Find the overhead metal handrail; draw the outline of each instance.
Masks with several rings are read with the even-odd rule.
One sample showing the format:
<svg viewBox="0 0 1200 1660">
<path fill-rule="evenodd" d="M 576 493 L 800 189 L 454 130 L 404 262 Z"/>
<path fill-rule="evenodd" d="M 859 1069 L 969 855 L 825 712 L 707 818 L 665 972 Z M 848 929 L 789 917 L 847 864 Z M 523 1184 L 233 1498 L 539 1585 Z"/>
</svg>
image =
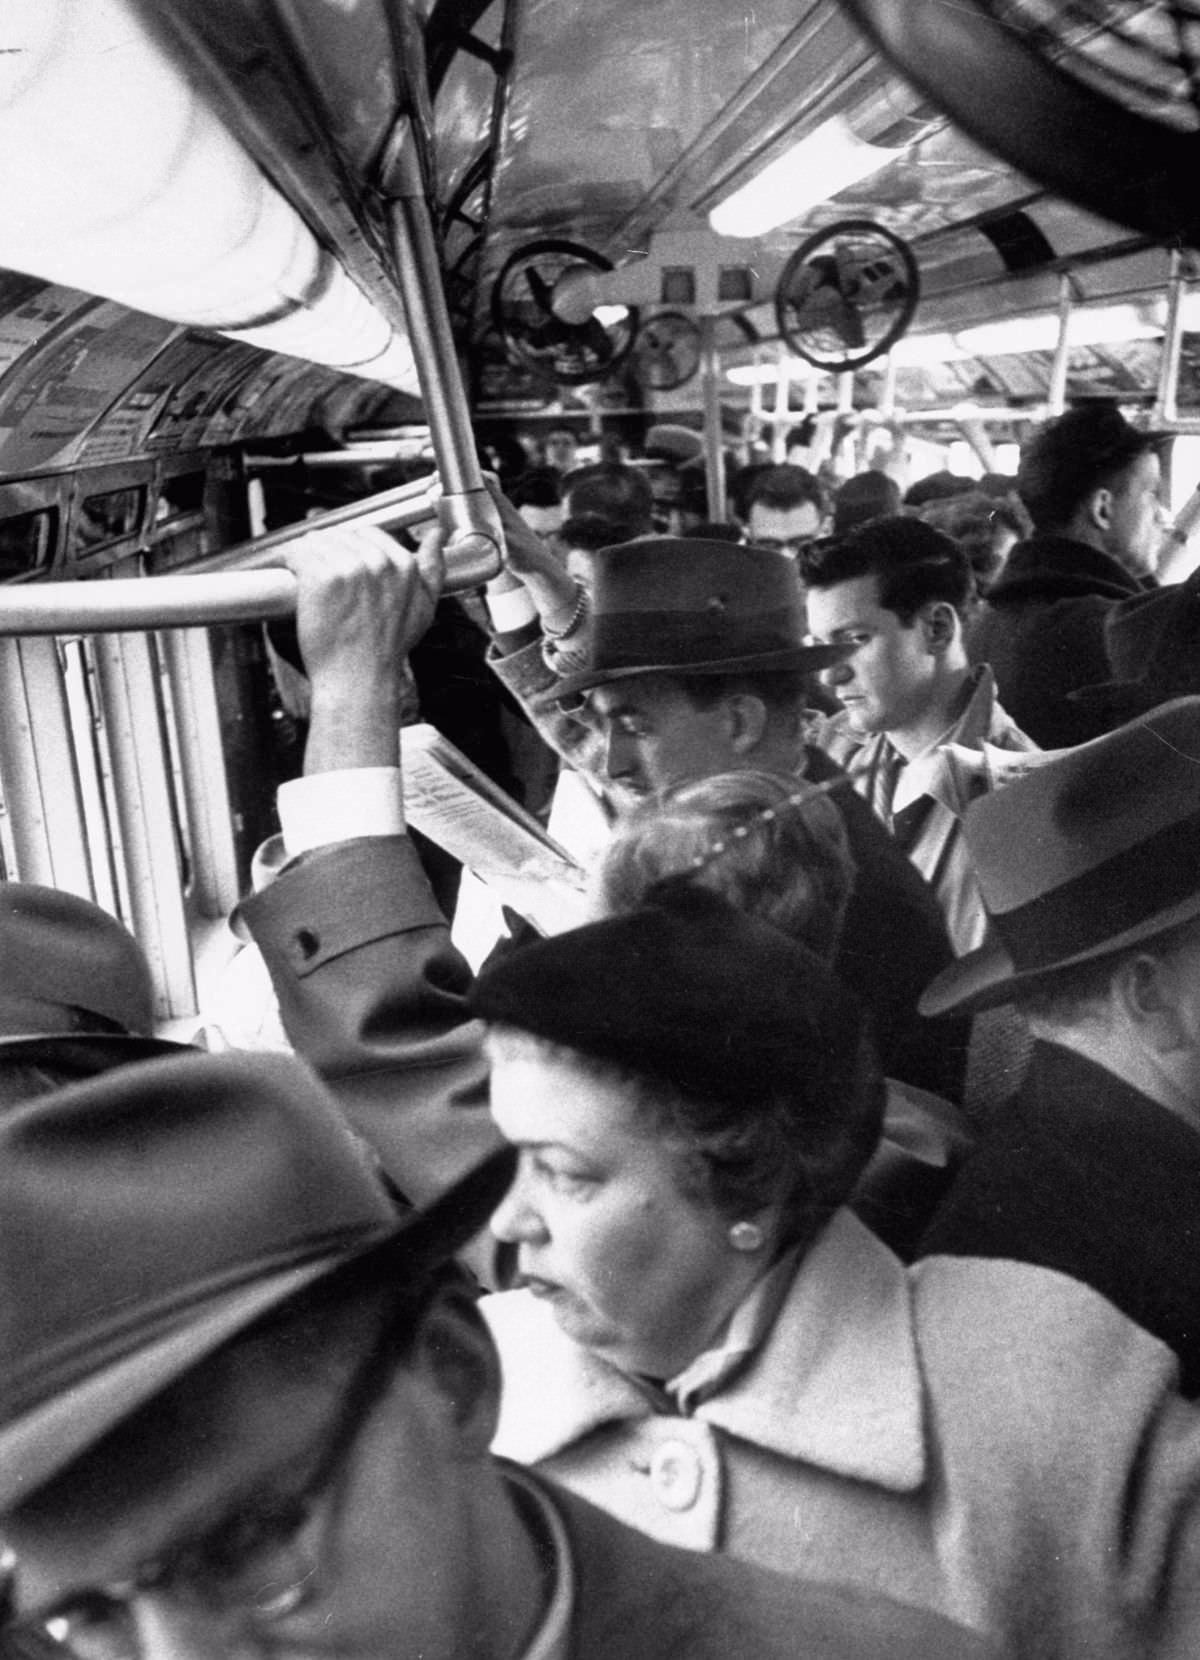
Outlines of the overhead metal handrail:
<svg viewBox="0 0 1200 1660">
<path fill-rule="evenodd" d="M 297 581 L 289 570 L 274 569 L 212 576 L 176 575 L 96 581 L 43 583 L 7 588 L 0 594 L 0 636 L 130 632 L 237 622 L 290 615 L 297 609 Z"/>
<path fill-rule="evenodd" d="M 0 637 L 27 634 L 94 633 L 211 625 L 293 614 L 298 588 L 293 575 L 281 566 L 303 537 L 315 531 L 347 524 L 369 524 L 393 529 L 430 523 L 437 517 L 440 488 L 437 478 L 424 477 L 174 567 L 170 574 L 133 578 L 44 582 L 0 588 Z M 475 568 L 448 564 L 445 590 L 450 592 L 477 585 Z"/>
</svg>

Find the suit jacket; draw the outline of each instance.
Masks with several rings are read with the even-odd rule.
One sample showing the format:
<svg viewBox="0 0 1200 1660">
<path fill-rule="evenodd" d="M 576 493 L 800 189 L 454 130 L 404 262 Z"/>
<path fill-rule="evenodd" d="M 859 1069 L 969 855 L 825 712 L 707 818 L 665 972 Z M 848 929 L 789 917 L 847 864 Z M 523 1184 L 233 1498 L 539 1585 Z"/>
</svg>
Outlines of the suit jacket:
<svg viewBox="0 0 1200 1660">
<path fill-rule="evenodd" d="M 303 855 L 239 908 L 270 971 L 285 1031 L 296 1051 L 330 1082 L 355 1128 L 374 1147 L 394 1184 L 412 1201 L 424 1205 L 502 1143 L 488 1113 L 488 1068 L 481 1048 L 482 1025 L 466 1019 L 464 1003 L 471 970 L 450 942 L 448 929 L 411 843 L 405 835 L 343 842 Z"/>
<path fill-rule="evenodd" d="M 1156 1660 L 1165 1652 L 1200 1655 L 1200 1414 L 1175 1394 L 1176 1366 L 1170 1352 L 1087 1286 L 1026 1264 L 935 1258 L 906 1271 L 855 1219 L 841 1212 L 804 1260 L 758 1353 L 681 1415 L 668 1397 L 627 1376 L 562 1333 L 547 1305 L 521 1290 L 483 1299 L 505 1373 L 496 1451 L 526 1463 L 662 1541 L 730 1555 L 802 1577 L 854 1583 L 958 1619 L 1026 1660 Z"/>
<path fill-rule="evenodd" d="M 921 1245 L 921 1253 L 1003 1258 L 1047 1267 L 1089 1284 L 1175 1351 L 1181 1364 L 1181 1388 L 1190 1397 L 1200 1396 L 1200 1133 L 1105 1069 L 1061 1045 L 1037 1043 L 1027 1078 L 1010 1107 L 987 1126 L 940 1206 Z"/>
<path fill-rule="evenodd" d="M 985 1660 L 1000 1653 L 983 1639 L 939 1617 L 853 1588 L 791 1580 L 741 1563 L 664 1546 L 617 1523 L 611 1517 L 556 1487 L 545 1492 L 566 1523 L 576 1574 L 576 1599 L 568 1660 Z"/>
<path fill-rule="evenodd" d="M 1110 679 L 1105 637 L 1105 620 L 1120 603 L 1144 591 L 1145 585 L 1107 554 L 1064 536 L 1037 535 L 1013 548 L 1001 576 L 991 588 L 970 629 L 967 644 L 973 661 L 991 664 L 1002 703 L 1019 727 L 1044 749 L 1066 747 L 1090 740 L 1120 723 L 1101 704 L 1072 702 L 1071 691 Z"/>
</svg>

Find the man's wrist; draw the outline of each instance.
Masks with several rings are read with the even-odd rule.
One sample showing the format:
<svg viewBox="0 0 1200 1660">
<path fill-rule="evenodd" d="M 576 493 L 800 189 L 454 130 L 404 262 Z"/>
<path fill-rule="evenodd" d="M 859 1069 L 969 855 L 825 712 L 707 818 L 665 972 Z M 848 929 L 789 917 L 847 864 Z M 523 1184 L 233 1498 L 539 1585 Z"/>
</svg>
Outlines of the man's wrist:
<svg viewBox="0 0 1200 1660">
<path fill-rule="evenodd" d="M 402 775 L 398 766 L 344 768 L 311 774 L 281 785 L 276 798 L 285 848 L 289 858 L 316 848 L 361 837 L 404 834 L 406 826 L 403 804 Z"/>
</svg>

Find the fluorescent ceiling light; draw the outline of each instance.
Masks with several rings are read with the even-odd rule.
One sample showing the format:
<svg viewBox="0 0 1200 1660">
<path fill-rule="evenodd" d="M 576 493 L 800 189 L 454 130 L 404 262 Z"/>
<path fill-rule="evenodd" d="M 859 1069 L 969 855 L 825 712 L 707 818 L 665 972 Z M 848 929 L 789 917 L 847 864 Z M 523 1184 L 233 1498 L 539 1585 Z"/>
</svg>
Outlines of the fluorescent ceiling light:
<svg viewBox="0 0 1200 1660">
<path fill-rule="evenodd" d="M 777 360 L 734 367 L 728 370 L 725 378 L 733 385 L 749 387 L 756 385 L 776 385 L 783 374 L 790 380 L 804 380 L 817 377 L 825 372 L 802 360 L 792 357 L 784 357 Z"/>
<path fill-rule="evenodd" d="M 0 264 L 183 324 L 211 328 L 239 339 L 416 392 L 417 378 L 408 342 L 316 240 L 305 223 L 203 103 L 193 85 L 158 48 L 128 0 L 3 0 L 0 35 Z"/>
<path fill-rule="evenodd" d="M 707 219 L 714 233 L 732 237 L 755 237 L 776 227 L 870 175 L 901 155 L 903 150 L 873 145 L 857 138 L 844 118 L 835 115 L 781 155 L 710 211 Z"/>
<path fill-rule="evenodd" d="M 892 349 L 893 362 L 900 367 L 932 366 L 969 358 L 992 357 L 1035 351 L 1055 351 L 1059 338 L 1060 324 L 1057 312 L 1047 312 L 1035 315 L 1009 318 L 959 331 L 905 336 Z M 1161 321 L 1156 321 L 1150 309 L 1128 303 L 1078 308 L 1069 313 L 1068 341 L 1071 346 L 1119 344 L 1161 337 L 1163 330 Z"/>
</svg>

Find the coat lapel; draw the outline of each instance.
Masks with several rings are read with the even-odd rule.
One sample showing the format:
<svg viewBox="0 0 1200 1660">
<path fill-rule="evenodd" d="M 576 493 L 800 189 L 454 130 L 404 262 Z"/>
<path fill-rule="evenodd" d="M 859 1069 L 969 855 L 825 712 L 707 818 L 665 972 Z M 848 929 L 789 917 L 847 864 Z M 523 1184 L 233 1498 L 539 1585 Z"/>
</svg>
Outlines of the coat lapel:
<svg viewBox="0 0 1200 1660">
<path fill-rule="evenodd" d="M 762 1350 L 721 1392 L 698 1406 L 694 1415 L 733 1436 L 785 1457 L 898 1491 L 914 1491 L 924 1480 L 926 1467 L 921 1384 L 908 1283 L 902 1264 L 852 1215 L 843 1210 L 834 1217 L 804 1261 Z M 537 1463 L 564 1450 L 601 1426 L 655 1415 L 655 1404 L 638 1385 L 561 1333 L 548 1308 L 524 1290 L 486 1298 L 482 1306 L 501 1352 L 505 1383 L 494 1451 L 523 1463 Z"/>
</svg>

